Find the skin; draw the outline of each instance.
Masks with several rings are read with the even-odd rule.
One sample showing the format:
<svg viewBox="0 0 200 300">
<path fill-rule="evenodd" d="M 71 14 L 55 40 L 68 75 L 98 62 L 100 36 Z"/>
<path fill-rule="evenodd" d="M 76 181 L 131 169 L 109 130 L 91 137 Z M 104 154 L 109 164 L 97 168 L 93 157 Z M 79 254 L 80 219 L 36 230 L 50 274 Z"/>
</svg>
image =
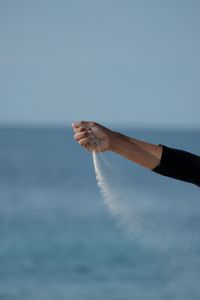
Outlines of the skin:
<svg viewBox="0 0 200 300">
<path fill-rule="evenodd" d="M 162 154 L 162 146 L 153 144 L 135 139 L 131 137 L 126 136 L 122 134 L 111 130 L 95 122 L 87 121 L 71 123 L 74 131 L 74 139 L 84 148 L 91 152 L 98 152 L 111 151 L 116 153 L 142 166 L 151 170 L 158 166 L 160 162 Z"/>
</svg>

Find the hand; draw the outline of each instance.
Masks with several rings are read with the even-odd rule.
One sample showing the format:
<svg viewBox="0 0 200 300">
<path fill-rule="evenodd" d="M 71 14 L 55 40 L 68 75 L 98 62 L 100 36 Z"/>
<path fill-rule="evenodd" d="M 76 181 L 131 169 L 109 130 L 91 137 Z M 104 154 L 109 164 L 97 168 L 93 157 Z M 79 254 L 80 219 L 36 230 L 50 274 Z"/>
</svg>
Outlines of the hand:
<svg viewBox="0 0 200 300">
<path fill-rule="evenodd" d="M 110 142 L 112 131 L 107 128 L 106 128 L 101 125 L 94 122 L 82 121 L 80 122 L 71 123 L 74 130 L 74 139 L 79 142 L 79 144 L 85 148 L 89 151 L 96 152 L 102 152 L 110 149 Z"/>
</svg>

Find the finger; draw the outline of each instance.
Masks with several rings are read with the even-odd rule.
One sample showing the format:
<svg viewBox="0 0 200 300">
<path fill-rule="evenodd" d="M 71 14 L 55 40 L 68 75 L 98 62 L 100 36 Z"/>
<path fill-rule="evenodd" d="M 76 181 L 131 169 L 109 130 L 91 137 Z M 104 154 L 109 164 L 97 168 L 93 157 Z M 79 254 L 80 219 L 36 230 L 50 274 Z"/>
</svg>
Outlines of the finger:
<svg viewBox="0 0 200 300">
<path fill-rule="evenodd" d="M 73 132 L 74 130 L 74 133 L 84 132 L 85 131 L 91 130 L 90 127 L 76 127 L 78 128 L 74 128 Z"/>
<path fill-rule="evenodd" d="M 77 133 L 74 135 L 74 139 L 78 141 L 84 138 L 85 138 L 89 137 L 91 133 L 89 132 L 91 131 L 84 131 L 82 132 Z"/>
<path fill-rule="evenodd" d="M 84 146 L 84 148 L 86 148 L 89 152 L 93 152 L 94 148 L 95 150 L 95 145 L 91 144 L 90 140 L 89 143 Z"/>
<path fill-rule="evenodd" d="M 88 147 L 88 148 L 91 147 L 92 147 L 92 148 L 97 146 L 96 140 L 97 139 L 93 138 L 93 136 L 88 136 L 88 137 L 81 139 L 78 141 L 81 146 Z"/>
<path fill-rule="evenodd" d="M 84 147 L 90 146 L 89 145 L 89 139 L 88 138 L 84 138 L 80 140 L 79 139 L 79 144 Z"/>
<path fill-rule="evenodd" d="M 95 148 L 88 143 L 85 147 L 89 152 L 93 151 L 93 148 Z"/>
<path fill-rule="evenodd" d="M 93 126 L 94 126 L 95 122 L 87 121 L 79 121 L 81 122 L 76 122 L 72 123 L 72 127 L 75 128 L 81 127 L 84 126 L 88 127 Z"/>
<path fill-rule="evenodd" d="M 76 128 L 80 126 L 80 124 L 79 126 L 80 122 L 74 122 L 71 124 L 72 128 Z"/>
</svg>

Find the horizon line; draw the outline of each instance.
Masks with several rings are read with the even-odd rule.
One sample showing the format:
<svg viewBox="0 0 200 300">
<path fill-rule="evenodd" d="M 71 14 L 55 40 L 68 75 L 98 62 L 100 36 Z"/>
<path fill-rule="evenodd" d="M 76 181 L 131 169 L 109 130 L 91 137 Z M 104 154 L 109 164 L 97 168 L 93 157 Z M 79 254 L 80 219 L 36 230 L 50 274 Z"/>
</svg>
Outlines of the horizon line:
<svg viewBox="0 0 200 300">
<path fill-rule="evenodd" d="M 124 123 L 118 122 L 120 123 L 112 122 L 114 123 L 102 122 L 104 126 L 111 127 L 115 130 L 116 129 L 122 129 L 127 130 L 131 129 L 138 130 L 143 130 L 164 131 L 185 131 L 183 132 L 192 131 L 200 131 L 200 127 L 196 126 L 197 127 L 191 126 L 180 126 L 182 125 L 176 126 L 168 126 L 164 125 L 160 126 L 156 125 L 147 125 L 149 124 L 144 125 L 136 124 Z M 54 123 L 26 122 L 0 122 L 0 128 L 15 129 L 62 129 L 66 128 L 67 129 L 71 128 L 71 122 L 67 122 L 65 123 Z"/>
</svg>

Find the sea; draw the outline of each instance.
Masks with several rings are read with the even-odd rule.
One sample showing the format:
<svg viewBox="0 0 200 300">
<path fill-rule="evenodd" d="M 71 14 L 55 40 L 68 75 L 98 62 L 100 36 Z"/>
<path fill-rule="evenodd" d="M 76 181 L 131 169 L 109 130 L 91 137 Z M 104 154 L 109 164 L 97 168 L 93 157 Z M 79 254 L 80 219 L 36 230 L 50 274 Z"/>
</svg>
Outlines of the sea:
<svg viewBox="0 0 200 300">
<path fill-rule="evenodd" d="M 200 300 L 200 189 L 195 185 L 164 177 L 143 168 L 113 153 L 99 154 L 99 163 L 108 165 L 112 172 L 105 174 L 105 179 L 120 208 L 124 211 L 124 214 L 115 214 L 107 204 L 97 185 L 91 153 L 83 149 L 74 140 L 71 128 L 22 127 L 0 126 L 0 300 L 159 300 Z M 133 128 L 116 128 L 123 133 L 143 140 L 200 154 L 200 130 L 156 130 Z"/>
</svg>

